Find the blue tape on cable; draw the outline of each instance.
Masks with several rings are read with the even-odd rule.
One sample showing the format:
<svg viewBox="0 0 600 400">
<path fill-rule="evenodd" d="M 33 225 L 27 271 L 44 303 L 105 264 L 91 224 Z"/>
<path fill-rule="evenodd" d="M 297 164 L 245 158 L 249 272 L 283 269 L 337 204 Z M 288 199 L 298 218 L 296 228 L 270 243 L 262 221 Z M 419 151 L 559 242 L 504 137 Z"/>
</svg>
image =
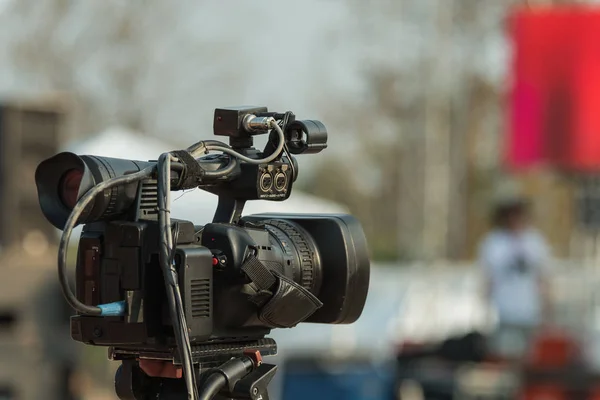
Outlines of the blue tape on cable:
<svg viewBox="0 0 600 400">
<path fill-rule="evenodd" d="M 98 306 L 102 311 L 100 316 L 121 316 L 125 315 L 126 311 L 126 301 L 115 302 L 106 304 L 98 305 Z"/>
</svg>

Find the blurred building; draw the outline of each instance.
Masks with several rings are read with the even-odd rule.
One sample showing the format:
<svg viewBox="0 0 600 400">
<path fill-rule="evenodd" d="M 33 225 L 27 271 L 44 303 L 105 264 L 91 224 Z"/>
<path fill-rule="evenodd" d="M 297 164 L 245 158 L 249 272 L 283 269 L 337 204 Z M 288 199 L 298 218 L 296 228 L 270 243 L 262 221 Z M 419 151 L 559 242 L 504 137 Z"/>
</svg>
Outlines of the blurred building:
<svg viewBox="0 0 600 400">
<path fill-rule="evenodd" d="M 34 173 L 38 163 L 56 153 L 60 145 L 62 124 L 65 111 L 57 101 L 18 102 L 14 101 L 0 103 L 0 398 L 5 399 L 44 399 L 61 400 L 74 399 L 71 388 L 71 381 L 77 357 L 69 333 L 69 310 L 64 301 L 55 275 L 57 244 L 56 230 L 44 218 L 39 207 L 34 179 Z"/>
<path fill-rule="evenodd" d="M 64 119 L 64 112 L 58 99 L 45 101 L 39 100 L 22 102 L 15 101 L 0 103 L 0 244 L 1 248 L 22 247 L 27 251 L 35 252 L 45 246 L 40 244 L 44 241 L 46 247 L 56 242 L 53 228 L 44 218 L 38 203 L 35 181 L 35 170 L 39 162 L 54 155 L 58 150 L 61 139 L 61 129 Z M 31 243 L 37 243 L 34 247 Z"/>
</svg>

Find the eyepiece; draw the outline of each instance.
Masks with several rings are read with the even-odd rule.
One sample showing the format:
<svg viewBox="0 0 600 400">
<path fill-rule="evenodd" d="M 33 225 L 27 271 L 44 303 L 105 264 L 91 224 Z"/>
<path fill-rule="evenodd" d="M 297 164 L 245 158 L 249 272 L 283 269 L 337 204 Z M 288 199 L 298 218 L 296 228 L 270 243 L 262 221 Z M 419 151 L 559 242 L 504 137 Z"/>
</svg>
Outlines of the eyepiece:
<svg viewBox="0 0 600 400">
<path fill-rule="evenodd" d="M 72 153 L 65 152 L 57 155 L 40 163 L 36 171 L 36 182 L 40 206 L 46 219 L 56 227 L 62 229 L 78 200 L 89 190 L 97 184 L 112 178 L 136 172 L 154 164 L 155 163 L 91 156 L 79 156 Z M 134 204 L 137 195 L 138 183 L 133 183 L 124 186 L 108 189 L 96 197 L 94 201 L 86 208 L 80 218 L 79 223 L 86 223 L 114 218 L 128 212 Z"/>
<path fill-rule="evenodd" d="M 79 191 L 81 184 L 83 176 L 83 171 L 80 169 L 70 169 L 62 175 L 60 179 L 58 195 L 63 205 L 69 209 L 73 209 L 77 202 L 79 195 Z"/>
</svg>

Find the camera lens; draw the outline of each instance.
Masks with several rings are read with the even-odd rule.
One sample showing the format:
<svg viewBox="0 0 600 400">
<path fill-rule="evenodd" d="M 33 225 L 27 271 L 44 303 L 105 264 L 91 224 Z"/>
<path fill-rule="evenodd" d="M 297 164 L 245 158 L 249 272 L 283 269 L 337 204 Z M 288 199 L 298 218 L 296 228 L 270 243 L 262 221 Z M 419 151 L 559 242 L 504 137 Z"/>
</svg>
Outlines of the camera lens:
<svg viewBox="0 0 600 400">
<path fill-rule="evenodd" d="M 285 261 L 280 265 L 273 263 L 265 257 L 265 266 L 293 280 L 316 296 L 324 305 L 303 322 L 335 324 L 347 324 L 356 321 L 362 313 L 368 293 L 370 274 L 370 263 L 368 247 L 362 227 L 356 218 L 343 214 L 332 215 L 314 214 L 273 214 L 250 215 L 243 218 L 243 222 L 264 225 L 271 237 L 271 246 L 284 256 Z"/>
<path fill-rule="evenodd" d="M 59 195 L 60 199 L 64 206 L 70 209 L 73 209 L 77 202 L 78 198 L 79 190 L 83 175 L 83 171 L 76 169 L 71 169 L 64 173 L 60 180 L 59 187 Z"/>
</svg>

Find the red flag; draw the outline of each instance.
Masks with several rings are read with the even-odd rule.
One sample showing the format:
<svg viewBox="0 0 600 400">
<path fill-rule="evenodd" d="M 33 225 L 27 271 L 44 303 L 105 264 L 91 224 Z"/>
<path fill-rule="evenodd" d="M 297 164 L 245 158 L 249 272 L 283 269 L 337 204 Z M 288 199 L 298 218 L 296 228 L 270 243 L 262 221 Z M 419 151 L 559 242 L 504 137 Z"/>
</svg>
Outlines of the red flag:
<svg viewBox="0 0 600 400">
<path fill-rule="evenodd" d="M 547 163 L 566 170 L 577 171 L 600 171 L 600 10 L 588 8 L 548 8 L 539 10 L 519 10 L 511 18 L 511 32 L 514 48 L 507 157 L 508 167 L 525 168 L 541 163 Z"/>
</svg>

